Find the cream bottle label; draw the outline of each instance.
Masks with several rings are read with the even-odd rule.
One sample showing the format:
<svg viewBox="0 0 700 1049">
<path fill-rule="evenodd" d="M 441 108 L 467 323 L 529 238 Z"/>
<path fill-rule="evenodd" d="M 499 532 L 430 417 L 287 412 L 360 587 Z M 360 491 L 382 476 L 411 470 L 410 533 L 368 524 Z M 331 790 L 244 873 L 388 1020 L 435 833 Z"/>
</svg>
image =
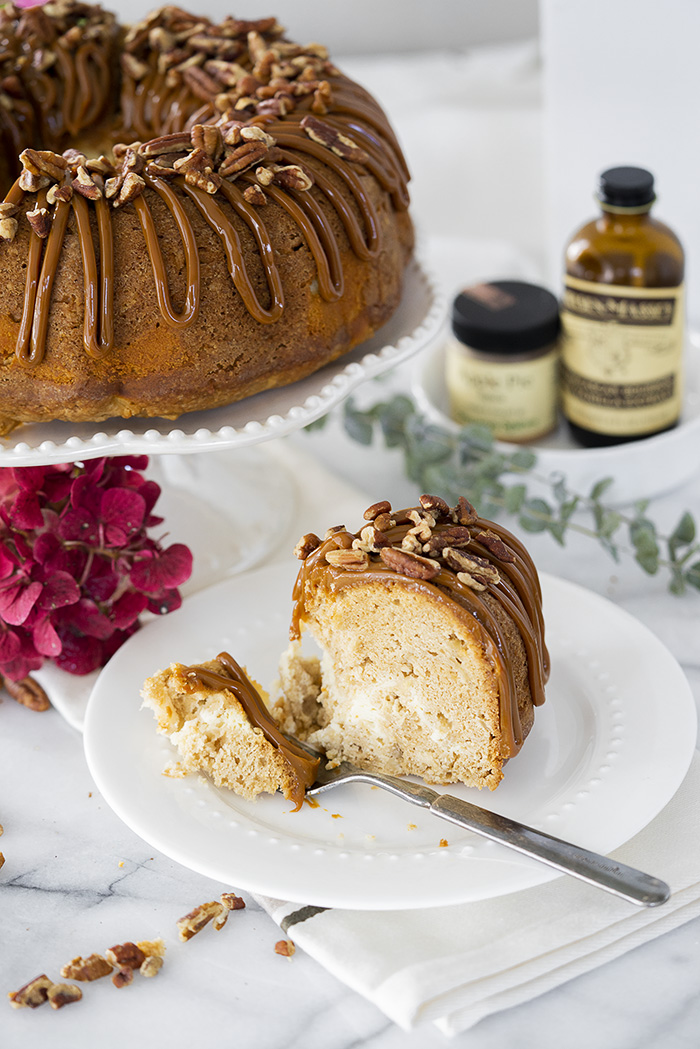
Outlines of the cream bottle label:
<svg viewBox="0 0 700 1049">
<path fill-rule="evenodd" d="M 574 423 L 594 432 L 622 436 L 632 436 L 660 430 L 674 423 L 680 415 L 682 400 L 682 364 L 684 337 L 683 286 L 668 288 L 636 288 L 590 282 L 566 276 L 562 311 L 562 404 L 565 415 Z"/>
<path fill-rule="evenodd" d="M 501 355 L 497 360 L 489 360 L 484 356 L 477 356 L 454 337 L 448 341 L 446 352 L 446 379 L 452 418 L 462 425 L 477 423 L 489 425 L 497 439 L 518 442 L 533 440 L 551 431 L 556 426 L 556 396 L 559 352 L 554 348 L 536 357 L 512 361 Z"/>
</svg>

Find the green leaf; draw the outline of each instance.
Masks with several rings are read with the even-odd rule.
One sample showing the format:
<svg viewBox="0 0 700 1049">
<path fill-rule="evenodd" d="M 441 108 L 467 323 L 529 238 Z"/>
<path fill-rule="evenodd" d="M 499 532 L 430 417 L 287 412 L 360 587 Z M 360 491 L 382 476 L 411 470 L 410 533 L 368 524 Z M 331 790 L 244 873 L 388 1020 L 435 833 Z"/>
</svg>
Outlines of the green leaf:
<svg viewBox="0 0 700 1049">
<path fill-rule="evenodd" d="M 700 590 L 700 560 L 695 562 L 685 574 L 685 579 L 686 583 Z"/>
<path fill-rule="evenodd" d="M 462 428 L 459 432 L 459 438 L 460 444 L 477 451 L 491 452 L 494 444 L 493 432 L 487 426 L 480 424 L 472 424 Z"/>
<path fill-rule="evenodd" d="M 399 447 L 403 443 L 405 426 L 408 418 L 415 414 L 415 409 L 412 401 L 407 397 L 401 395 L 395 397 L 390 401 L 376 406 L 376 415 L 380 424 L 387 448 Z"/>
<path fill-rule="evenodd" d="M 669 540 L 668 546 L 671 559 L 675 560 L 679 548 L 690 544 L 694 541 L 696 534 L 696 528 L 694 520 L 691 514 L 686 511 L 681 517 Z"/>
<path fill-rule="evenodd" d="M 593 501 L 598 501 L 605 491 L 607 491 L 614 482 L 614 478 L 610 477 L 607 477 L 596 483 L 591 490 L 589 498 Z"/>
<path fill-rule="evenodd" d="M 367 446 L 371 445 L 374 431 L 372 414 L 368 412 L 357 411 L 349 401 L 345 408 L 343 423 L 345 429 L 349 437 L 362 445 Z"/>
<path fill-rule="evenodd" d="M 566 524 L 562 522 L 555 522 L 550 522 L 549 530 L 554 539 L 563 547 L 565 544 L 565 540 Z"/>
<path fill-rule="evenodd" d="M 520 525 L 527 531 L 533 533 L 543 532 L 549 528 L 552 517 L 552 510 L 548 503 L 541 499 L 536 498 L 534 499 L 528 499 L 524 504 L 519 519 Z"/>
<path fill-rule="evenodd" d="M 330 414 L 326 413 L 305 426 L 304 429 L 307 432 L 311 432 L 325 428 L 329 420 Z"/>
<path fill-rule="evenodd" d="M 537 462 L 537 456 L 531 451 L 523 449 L 515 452 L 511 455 L 509 460 L 511 468 L 524 471 L 528 471 L 534 468 Z"/>
<path fill-rule="evenodd" d="M 507 512 L 515 514 L 521 509 L 527 494 L 527 490 L 525 485 L 514 485 L 504 491 L 504 505 Z"/>
<path fill-rule="evenodd" d="M 658 554 L 650 551 L 646 552 L 640 552 L 639 549 L 635 555 L 635 559 L 646 572 L 651 575 L 655 574 L 658 570 L 659 564 Z"/>
</svg>

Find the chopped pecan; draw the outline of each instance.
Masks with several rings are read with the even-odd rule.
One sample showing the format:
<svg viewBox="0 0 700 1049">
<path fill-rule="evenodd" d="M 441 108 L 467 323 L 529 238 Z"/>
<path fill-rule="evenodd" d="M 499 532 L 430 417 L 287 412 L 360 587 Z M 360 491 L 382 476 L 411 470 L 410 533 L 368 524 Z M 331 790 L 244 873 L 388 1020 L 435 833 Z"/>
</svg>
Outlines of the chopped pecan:
<svg viewBox="0 0 700 1049">
<path fill-rule="evenodd" d="M 150 158 L 174 152 L 185 152 L 190 150 L 192 144 L 190 133 L 185 131 L 176 133 L 159 136 L 140 145 L 138 151 L 144 158 Z"/>
<path fill-rule="evenodd" d="M 52 206 L 60 202 L 68 203 L 72 199 L 73 193 L 72 185 L 68 183 L 61 185 L 54 183 L 49 188 L 47 192 L 47 203 Z"/>
<path fill-rule="evenodd" d="M 236 175 L 258 163 L 268 151 L 268 147 L 262 142 L 252 141 L 243 143 L 234 149 L 225 157 L 218 170 L 220 177 L 226 178 Z"/>
<path fill-rule="evenodd" d="M 43 688 L 33 679 L 29 676 L 18 681 L 13 681 L 9 678 L 4 678 L 3 683 L 6 690 L 15 700 L 32 710 L 40 712 L 50 708 L 49 700 Z"/>
<path fill-rule="evenodd" d="M 466 571 L 461 571 L 457 573 L 457 579 L 463 584 L 476 591 L 482 591 L 486 590 L 486 583 L 478 576 Z"/>
<path fill-rule="evenodd" d="M 328 551 L 325 556 L 326 560 L 331 566 L 351 571 L 363 571 L 369 566 L 369 559 L 366 552 L 351 547 L 347 549 L 337 549 Z"/>
<path fill-rule="evenodd" d="M 243 193 L 244 199 L 249 203 L 256 206 L 263 206 L 267 204 L 268 198 L 260 187 L 254 184 L 246 188 Z"/>
<path fill-rule="evenodd" d="M 422 508 L 427 511 L 437 511 L 436 516 L 449 517 L 451 512 L 449 506 L 445 500 L 438 496 L 424 494 L 419 497 L 419 501 Z"/>
<path fill-rule="evenodd" d="M 444 560 L 455 572 L 468 574 L 485 587 L 487 583 L 499 584 L 500 580 L 500 575 L 497 569 L 486 559 L 473 554 L 447 547 L 442 554 Z"/>
<path fill-rule="evenodd" d="M 223 140 L 221 132 L 219 128 L 212 125 L 195 124 L 191 130 L 191 141 L 192 147 L 196 150 L 201 150 L 214 160 L 214 164 L 219 158 L 223 150 Z"/>
<path fill-rule="evenodd" d="M 240 129 L 240 138 L 245 141 L 255 141 L 262 142 L 268 149 L 275 145 L 275 139 L 260 127 L 254 124 L 252 125 L 243 125 Z"/>
<path fill-rule="evenodd" d="M 146 957 L 139 970 L 140 974 L 145 977 L 150 978 L 154 976 L 159 972 L 163 965 L 164 961 L 163 957 L 158 955 L 153 955 Z"/>
<path fill-rule="evenodd" d="M 269 98 L 258 103 L 257 108 L 258 115 L 263 115 L 274 116 L 280 118 L 286 115 L 294 109 L 294 103 L 286 96 L 279 95 L 278 97 Z"/>
<path fill-rule="evenodd" d="M 13 1008 L 35 1008 L 43 1004 L 47 1001 L 49 988 L 53 985 L 53 981 L 49 979 L 46 974 L 42 974 L 25 985 L 15 992 L 9 992 L 8 997 Z"/>
<path fill-rule="evenodd" d="M 491 530 L 478 532 L 475 538 L 477 542 L 479 542 L 499 560 L 505 563 L 515 563 L 516 559 L 514 555 L 497 534 Z"/>
<path fill-rule="evenodd" d="M 5 858 L 3 853 L 1 851 L 0 854 L 0 869 L 1 869 L 5 862 Z"/>
<path fill-rule="evenodd" d="M 397 572 L 410 577 L 428 580 L 434 578 L 442 569 L 438 562 L 415 553 L 390 547 L 382 547 L 379 552 L 381 559 L 390 568 Z"/>
<path fill-rule="evenodd" d="M 137 944 L 129 941 L 109 948 L 105 953 L 107 961 L 117 968 L 125 968 L 138 969 L 145 959 L 145 954 Z"/>
<path fill-rule="evenodd" d="M 82 999 L 82 991 L 78 986 L 65 983 L 55 983 L 49 988 L 47 996 L 50 1005 L 54 1010 Z"/>
<path fill-rule="evenodd" d="M 411 530 L 403 538 L 401 542 L 401 549 L 410 553 L 414 553 L 419 554 L 423 552 L 423 542 Z"/>
<path fill-rule="evenodd" d="M 51 182 L 50 177 L 43 175 L 37 175 L 25 169 L 22 172 L 19 179 L 19 187 L 26 192 L 36 192 L 49 186 Z"/>
<path fill-rule="evenodd" d="M 313 99 L 311 106 L 312 112 L 317 115 L 324 115 L 328 112 L 332 105 L 332 93 L 330 85 L 327 81 L 321 81 L 314 92 Z"/>
<path fill-rule="evenodd" d="M 88 171 L 86 167 L 81 165 L 77 170 L 76 176 L 72 181 L 72 186 L 75 191 L 87 199 L 92 200 L 96 200 L 102 197 L 102 191 Z"/>
<path fill-rule="evenodd" d="M 112 983 L 119 989 L 132 983 L 134 978 L 134 970 L 129 967 L 121 967 L 112 977 Z"/>
<path fill-rule="evenodd" d="M 149 44 L 152 50 L 163 52 L 171 51 L 175 45 L 175 36 L 162 26 L 157 26 L 149 31 L 148 38 Z"/>
<path fill-rule="evenodd" d="M 434 531 L 423 547 L 424 552 L 433 556 L 438 554 L 447 547 L 465 547 L 469 545 L 471 541 L 471 533 L 468 528 L 461 526 L 453 526 L 439 531 Z"/>
<path fill-rule="evenodd" d="M 210 102 L 219 94 L 220 88 L 220 84 L 202 69 L 197 66 L 193 66 L 184 70 L 183 74 L 183 78 L 194 95 L 201 100 L 206 102 Z"/>
<path fill-rule="evenodd" d="M 355 539 L 352 545 L 353 549 L 364 551 L 367 553 L 378 553 L 380 547 L 387 546 L 389 542 L 388 538 L 371 524 L 365 527 L 361 530 L 360 537 Z"/>
<path fill-rule="evenodd" d="M 88 159 L 85 166 L 89 172 L 98 174 L 104 177 L 112 176 L 116 173 L 114 166 L 108 158 L 103 155 L 99 156 L 101 157 Z"/>
<path fill-rule="evenodd" d="M 2 202 L 0 205 L 0 219 L 15 217 L 19 211 L 19 206 L 9 202 Z"/>
<path fill-rule="evenodd" d="M 385 532 L 394 527 L 397 523 L 390 513 L 380 513 L 373 521 L 374 527 L 381 532 Z"/>
<path fill-rule="evenodd" d="M 204 928 L 211 920 L 220 916 L 224 909 L 223 903 L 217 901 L 210 901 L 195 908 L 176 923 L 178 928 L 180 940 L 187 941 Z"/>
<path fill-rule="evenodd" d="M 174 167 L 175 161 L 184 157 L 186 154 L 182 152 L 161 155 L 152 160 L 149 160 L 146 166 L 146 173 L 152 176 L 169 179 L 174 177 L 178 174 Z"/>
<path fill-rule="evenodd" d="M 145 188 L 146 184 L 142 176 L 132 171 L 128 171 L 122 181 L 117 197 L 113 202 L 114 207 L 120 207 L 130 202 L 140 195 Z"/>
<path fill-rule="evenodd" d="M 386 500 L 382 500 L 374 503 L 365 510 L 363 516 L 366 521 L 373 521 L 381 514 L 391 514 L 391 503 Z"/>
<path fill-rule="evenodd" d="M 42 239 L 48 237 L 51 227 L 52 222 L 50 212 L 45 208 L 36 207 L 31 211 L 26 211 L 26 217 L 30 224 L 34 233 Z"/>
<path fill-rule="evenodd" d="M 294 556 L 301 560 L 305 560 L 321 543 L 319 537 L 313 533 L 307 533 L 300 538 L 294 549 Z"/>
<path fill-rule="evenodd" d="M 65 978 L 85 982 L 90 982 L 101 978 L 112 972 L 113 965 L 99 954 L 94 953 L 86 958 L 78 956 L 62 967 L 60 974 Z"/>
<path fill-rule="evenodd" d="M 274 947 L 275 953 L 284 957 L 291 958 L 294 954 L 296 950 L 295 944 L 290 940 L 281 940 L 276 942 Z"/>
<path fill-rule="evenodd" d="M 143 953 L 146 958 L 153 956 L 163 956 L 166 949 L 164 941 L 161 938 L 154 941 L 138 941 L 136 945 Z"/>
<path fill-rule="evenodd" d="M 344 159 L 365 165 L 369 159 L 368 154 L 358 146 L 353 140 L 337 131 L 330 125 L 314 116 L 306 115 L 302 120 L 300 125 L 312 140 L 330 149 L 337 155 Z"/>
<path fill-rule="evenodd" d="M 221 84 L 227 87 L 235 87 L 248 72 L 242 66 L 234 61 L 224 61 L 217 59 L 212 59 L 205 62 L 204 67 L 206 72 Z"/>
<path fill-rule="evenodd" d="M 197 33 L 190 36 L 187 42 L 189 47 L 194 48 L 207 54 L 212 54 L 224 59 L 233 59 L 239 56 L 243 49 L 240 44 L 228 38 L 211 35 L 204 33 Z"/>
<path fill-rule="evenodd" d="M 478 519 L 478 515 L 476 510 L 473 506 L 465 497 L 460 496 L 457 505 L 452 512 L 452 516 L 455 523 L 462 525 L 474 524 Z"/>
<path fill-rule="evenodd" d="M 344 523 L 339 525 L 331 526 L 327 529 L 324 535 L 324 540 L 329 539 L 337 533 L 346 531 Z"/>
<path fill-rule="evenodd" d="M 137 81 L 143 80 L 149 73 L 149 66 L 135 57 L 136 56 L 126 51 L 121 54 L 120 62 L 123 72 L 134 80 Z"/>
<path fill-rule="evenodd" d="M 13 241 L 17 233 L 18 227 L 18 223 L 16 219 L 11 217 L 0 217 L 0 241 L 10 243 Z"/>
<path fill-rule="evenodd" d="M 285 189 L 291 189 L 301 191 L 306 191 L 310 189 L 314 181 L 312 176 L 298 165 L 286 165 L 284 166 L 274 165 L 272 169 L 274 176 L 274 182 Z"/>
<path fill-rule="evenodd" d="M 49 150 L 38 150 L 27 148 L 21 153 L 19 158 L 23 165 L 24 169 L 35 175 L 43 175 L 55 181 L 61 181 L 68 166 L 67 160 L 61 155 Z"/>
<path fill-rule="evenodd" d="M 220 898 L 222 903 L 227 910 L 236 910 L 245 909 L 246 905 L 244 899 L 238 896 L 234 893 L 223 893 Z"/>
<path fill-rule="evenodd" d="M 269 186 L 274 180 L 274 171 L 270 168 L 262 166 L 256 169 L 255 176 L 260 184 L 263 186 Z"/>
</svg>

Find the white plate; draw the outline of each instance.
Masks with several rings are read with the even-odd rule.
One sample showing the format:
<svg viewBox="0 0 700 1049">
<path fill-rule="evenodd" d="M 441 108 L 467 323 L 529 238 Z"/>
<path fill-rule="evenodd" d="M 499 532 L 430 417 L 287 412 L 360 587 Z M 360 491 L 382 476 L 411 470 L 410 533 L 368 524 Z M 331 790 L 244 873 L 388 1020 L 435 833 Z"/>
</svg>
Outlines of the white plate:
<svg viewBox="0 0 700 1049">
<path fill-rule="evenodd" d="M 402 298 L 396 313 L 373 337 L 333 363 L 291 385 L 264 392 L 218 409 L 189 413 L 174 421 L 159 418 L 111 419 L 101 423 L 73 423 L 57 421 L 39 424 L 24 424 L 0 441 L 0 463 L 2 467 L 75 461 L 106 455 L 141 453 L 185 453 L 226 449 L 255 444 L 268 439 L 285 436 L 319 418 L 344 400 L 360 383 L 386 372 L 431 342 L 444 320 L 444 301 L 418 262 L 413 260 L 407 268 Z"/>
<path fill-rule="evenodd" d="M 697 449 L 700 442 L 700 334 L 690 332 L 686 341 L 684 401 L 681 422 L 675 429 L 648 439 L 602 448 L 584 448 L 576 444 L 563 420 L 554 433 L 530 446 L 538 456 L 537 473 L 546 477 L 554 474 L 565 477 L 570 488 L 579 494 L 587 495 L 593 485 L 605 477 L 614 477 L 614 483 L 606 494 L 606 501 L 618 504 L 662 494 L 681 485 L 698 472 L 700 465 Z M 429 238 L 426 243 L 426 260 L 449 304 L 459 289 L 478 280 L 523 279 L 540 283 L 531 262 L 503 246 L 483 244 L 457 238 Z M 448 328 L 446 321 L 436 350 L 416 361 L 412 391 L 419 406 L 433 423 L 454 432 L 459 428 L 449 417 L 445 377 L 444 344 Z M 517 446 L 497 441 L 498 449 L 512 452 Z"/>
<path fill-rule="evenodd" d="M 187 600 L 180 611 L 148 625 L 125 644 L 100 675 L 89 704 L 85 727 L 85 750 L 91 772 L 106 801 L 130 828 L 159 850 L 189 868 L 237 888 L 303 903 L 365 909 L 396 909 L 448 904 L 498 896 L 551 880 L 558 874 L 545 866 L 480 839 L 379 790 L 363 785 L 343 786 L 322 797 L 320 806 L 293 813 L 279 794 L 250 803 L 196 775 L 172 780 L 161 772 L 177 755 L 167 740 L 156 734 L 153 713 L 141 707 L 139 692 L 144 678 L 173 661 L 198 662 L 228 648 L 266 688 L 274 682 L 279 654 L 286 646 L 294 566 L 273 566 L 229 580 Z M 535 726 L 520 755 L 507 767 L 505 779 L 494 794 L 456 786 L 449 791 L 602 853 L 609 853 L 644 827 L 672 797 L 686 774 L 696 743 L 696 712 L 689 685 L 674 658 L 647 628 L 608 601 L 573 584 L 544 575 L 545 611 L 553 668 L 545 705 L 537 710 Z"/>
</svg>

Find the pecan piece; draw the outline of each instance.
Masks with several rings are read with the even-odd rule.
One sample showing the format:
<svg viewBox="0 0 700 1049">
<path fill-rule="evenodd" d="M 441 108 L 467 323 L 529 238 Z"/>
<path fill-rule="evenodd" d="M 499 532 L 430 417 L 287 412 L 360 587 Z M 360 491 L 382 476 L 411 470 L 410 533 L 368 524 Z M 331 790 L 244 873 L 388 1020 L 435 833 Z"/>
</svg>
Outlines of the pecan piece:
<svg viewBox="0 0 700 1049">
<path fill-rule="evenodd" d="M 19 206 L 8 202 L 2 202 L 0 205 L 0 219 L 15 217 L 19 211 Z"/>
<path fill-rule="evenodd" d="M 466 526 L 466 525 L 473 524 L 478 520 L 478 514 L 474 507 L 465 497 L 460 496 L 457 505 L 452 512 L 452 516 L 455 523 Z"/>
<path fill-rule="evenodd" d="M 257 185 L 254 184 L 249 186 L 244 190 L 243 195 L 244 199 L 249 203 L 256 206 L 263 206 L 267 203 L 268 199 L 262 189 Z"/>
<path fill-rule="evenodd" d="M 500 580 L 500 575 L 497 569 L 486 559 L 473 554 L 468 554 L 462 551 L 447 547 L 442 554 L 444 560 L 460 577 L 460 573 L 465 573 L 469 575 L 480 584 L 483 589 L 487 583 L 499 584 Z"/>
<path fill-rule="evenodd" d="M 301 191 L 306 191 L 310 189 L 313 184 L 313 177 L 298 165 L 290 165 L 282 166 L 276 165 L 272 168 L 274 175 L 274 182 L 283 188 Z"/>
<path fill-rule="evenodd" d="M 120 207 L 132 201 L 142 193 L 146 185 L 145 181 L 140 175 L 133 171 L 128 171 L 122 180 L 117 197 L 113 202 L 114 207 Z"/>
<path fill-rule="evenodd" d="M 29 676 L 19 681 L 13 681 L 6 677 L 3 681 L 6 691 L 17 701 L 28 708 L 35 711 L 43 711 L 49 709 L 50 705 L 47 695 L 41 686 Z"/>
<path fill-rule="evenodd" d="M 153 956 L 163 957 L 166 949 L 164 941 L 160 939 L 153 941 L 138 941 L 136 946 L 142 951 L 146 959 Z"/>
<path fill-rule="evenodd" d="M 143 157 L 148 158 L 154 157 L 173 152 L 185 152 L 190 150 L 191 146 L 191 136 L 189 132 L 180 132 L 160 136 L 144 143 L 139 146 L 138 151 Z"/>
<path fill-rule="evenodd" d="M 419 501 L 422 508 L 427 511 L 437 511 L 437 516 L 441 516 L 446 517 L 450 516 L 450 508 L 446 501 L 440 497 L 424 494 L 419 497 Z"/>
<path fill-rule="evenodd" d="M 200 931 L 214 918 L 218 918 L 224 909 L 223 904 L 218 901 L 211 901 L 197 907 L 176 922 L 180 940 L 187 941 Z"/>
<path fill-rule="evenodd" d="M 76 176 L 72 181 L 72 186 L 75 191 L 87 199 L 92 200 L 96 200 L 102 197 L 102 191 L 93 179 L 85 166 L 80 165 L 77 170 Z"/>
<path fill-rule="evenodd" d="M 341 549 L 329 550 L 325 556 L 326 560 L 331 566 L 351 571 L 363 571 L 369 566 L 369 559 L 367 555 L 364 551 L 351 548 L 345 549 Z"/>
<path fill-rule="evenodd" d="M 21 174 L 19 180 L 19 187 L 26 192 L 35 192 L 47 187 L 51 184 L 50 178 L 44 175 L 38 175 L 33 173 L 26 169 L 24 169 Z"/>
<path fill-rule="evenodd" d="M 145 977 L 150 978 L 154 976 L 159 972 L 163 965 L 164 961 L 163 957 L 158 955 L 151 955 L 146 958 L 140 967 L 140 974 Z"/>
<path fill-rule="evenodd" d="M 72 199 L 73 193 L 72 185 L 68 183 L 61 185 L 55 183 L 49 187 L 47 194 L 47 203 L 52 206 L 60 202 L 68 203 Z"/>
<path fill-rule="evenodd" d="M 471 541 L 471 534 L 468 528 L 461 526 L 454 526 L 444 529 L 438 532 L 434 532 L 424 545 L 423 551 L 431 555 L 437 555 L 447 547 L 465 547 L 469 545 Z"/>
<path fill-rule="evenodd" d="M 373 521 L 382 514 L 391 514 L 391 503 L 385 499 L 374 503 L 364 511 L 363 517 L 367 521 Z"/>
<path fill-rule="evenodd" d="M 505 563 L 515 563 L 516 559 L 514 555 L 497 534 L 491 530 L 478 532 L 475 539 L 479 542 L 499 560 Z"/>
<path fill-rule="evenodd" d="M 21 153 L 19 158 L 23 165 L 24 169 L 35 175 L 43 175 L 54 181 L 61 181 L 69 163 L 64 157 L 49 150 L 38 150 L 27 148 Z"/>
<path fill-rule="evenodd" d="M 8 997 L 13 1008 L 35 1008 L 43 1004 L 47 1001 L 49 988 L 53 985 L 53 981 L 49 979 L 45 973 L 32 980 L 15 992 L 9 992 Z"/>
<path fill-rule="evenodd" d="M 344 159 L 365 165 L 369 159 L 368 154 L 363 150 L 350 138 L 337 131 L 330 125 L 314 116 L 306 115 L 302 120 L 300 125 L 313 141 L 330 149 L 337 155 Z"/>
<path fill-rule="evenodd" d="M 112 982 L 116 988 L 120 989 L 131 984 L 134 978 L 134 970 L 129 967 L 121 967 L 112 977 Z"/>
<path fill-rule="evenodd" d="M 26 211 L 26 217 L 30 224 L 34 233 L 42 239 L 48 237 L 51 227 L 52 221 L 48 209 L 36 207 L 31 211 Z"/>
<path fill-rule="evenodd" d="M 123 72 L 134 80 L 139 81 L 145 78 L 149 71 L 148 65 L 138 59 L 132 54 L 128 52 L 124 52 L 121 56 L 120 61 Z"/>
<path fill-rule="evenodd" d="M 396 526 L 397 523 L 390 513 L 381 513 L 373 520 L 374 527 L 381 532 L 385 532 Z"/>
<path fill-rule="evenodd" d="M 11 243 L 14 239 L 17 233 L 18 227 L 18 223 L 16 219 L 12 217 L 0 217 L 0 241 Z"/>
<path fill-rule="evenodd" d="M 5 858 L 3 853 L 1 851 L 0 854 L 0 869 L 2 868 L 5 862 Z"/>
<path fill-rule="evenodd" d="M 255 141 L 262 142 L 267 148 L 271 148 L 276 144 L 276 140 L 259 126 L 255 125 L 244 125 L 240 127 L 240 138 L 245 141 Z"/>
<path fill-rule="evenodd" d="M 268 148 L 262 141 L 248 141 L 241 144 L 228 153 L 218 169 L 218 173 L 221 178 L 227 178 L 241 173 L 259 162 L 268 153 Z"/>
<path fill-rule="evenodd" d="M 145 953 L 134 943 L 129 941 L 122 944 L 116 945 L 108 949 L 105 953 L 107 961 L 117 968 L 126 968 L 135 969 L 139 968 L 145 959 Z"/>
<path fill-rule="evenodd" d="M 183 70 L 183 77 L 193 94 L 202 101 L 207 102 L 213 101 L 220 91 L 220 84 L 202 69 L 195 65 Z"/>
<path fill-rule="evenodd" d="M 191 130 L 191 141 L 192 147 L 196 150 L 201 150 L 216 162 L 223 152 L 223 140 L 221 132 L 219 128 L 212 125 L 195 124 Z"/>
<path fill-rule="evenodd" d="M 238 896 L 234 893 L 223 893 L 220 898 L 222 903 L 227 910 L 236 910 L 245 909 L 246 905 L 244 899 Z"/>
<path fill-rule="evenodd" d="M 82 991 L 77 985 L 64 983 L 53 984 L 48 990 L 47 996 L 50 1006 L 54 1009 L 59 1009 L 68 1004 L 78 1001 L 82 999 Z"/>
<path fill-rule="evenodd" d="M 94 953 L 85 959 L 80 956 L 73 959 L 61 968 L 60 973 L 64 978 L 85 982 L 91 982 L 107 975 L 112 972 L 113 966 L 101 955 Z"/>
<path fill-rule="evenodd" d="M 296 950 L 295 944 L 290 940 L 281 940 L 276 942 L 274 947 L 275 953 L 284 957 L 291 958 L 294 954 Z"/>
<path fill-rule="evenodd" d="M 411 552 L 390 547 L 382 547 L 379 552 L 381 559 L 388 567 L 401 574 L 414 578 L 429 580 L 438 575 L 441 570 L 440 564 L 436 561 Z"/>
<path fill-rule="evenodd" d="M 321 543 L 319 537 L 313 533 L 307 533 L 300 538 L 294 549 L 294 556 L 301 560 L 305 560 Z"/>
</svg>

